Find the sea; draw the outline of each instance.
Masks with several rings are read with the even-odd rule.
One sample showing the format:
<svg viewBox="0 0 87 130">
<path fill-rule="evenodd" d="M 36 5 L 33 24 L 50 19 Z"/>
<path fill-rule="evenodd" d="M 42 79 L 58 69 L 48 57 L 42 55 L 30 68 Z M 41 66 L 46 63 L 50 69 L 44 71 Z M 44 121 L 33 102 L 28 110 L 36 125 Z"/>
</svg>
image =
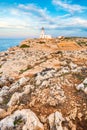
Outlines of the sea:
<svg viewBox="0 0 87 130">
<path fill-rule="evenodd" d="M 0 39 L 0 52 L 8 50 L 11 46 L 12 47 L 19 45 L 21 41 L 25 40 L 23 39 Z"/>
</svg>

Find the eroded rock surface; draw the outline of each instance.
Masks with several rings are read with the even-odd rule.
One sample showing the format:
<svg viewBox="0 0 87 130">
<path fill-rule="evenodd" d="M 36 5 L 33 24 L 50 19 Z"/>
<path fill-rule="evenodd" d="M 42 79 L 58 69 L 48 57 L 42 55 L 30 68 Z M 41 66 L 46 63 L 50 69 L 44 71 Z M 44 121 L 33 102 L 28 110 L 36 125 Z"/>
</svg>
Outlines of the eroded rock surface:
<svg viewBox="0 0 87 130">
<path fill-rule="evenodd" d="M 64 122 L 64 118 L 63 118 L 61 113 L 57 112 L 53 113 L 48 117 L 49 124 L 50 126 L 50 130 L 64 130 L 63 126 L 62 125 L 63 120 Z"/>
<path fill-rule="evenodd" d="M 25 41 L 18 47 L 12 48 L 5 52 L 0 53 L 0 129 L 3 130 L 60 130 L 87 130 L 87 50 L 86 46 L 80 46 L 75 43 L 77 41 L 62 39 L 63 40 L 56 39 L 52 39 L 48 41 L 40 39 L 30 39 Z M 24 43 L 28 45 L 27 48 L 23 48 Z"/>
<path fill-rule="evenodd" d="M 37 117 L 31 110 L 27 109 L 22 109 L 24 110 L 19 110 L 12 114 L 13 115 L 8 116 L 4 119 L 0 121 L 0 129 L 2 130 L 13 129 L 11 130 L 17 129 L 18 125 L 21 124 L 22 124 L 22 128 L 20 129 L 25 130 L 29 129 L 32 130 L 38 130 L 36 129 L 40 130 L 38 129 L 43 130 L 44 130 L 43 123 L 42 125 Z"/>
</svg>

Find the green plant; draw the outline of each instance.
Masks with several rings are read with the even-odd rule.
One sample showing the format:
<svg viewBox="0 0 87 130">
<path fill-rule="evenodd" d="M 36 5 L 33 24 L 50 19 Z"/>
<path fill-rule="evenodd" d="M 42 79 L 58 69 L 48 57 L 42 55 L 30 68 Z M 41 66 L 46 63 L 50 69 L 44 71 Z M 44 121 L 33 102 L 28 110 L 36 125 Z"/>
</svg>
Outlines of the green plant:
<svg viewBox="0 0 87 130">
<path fill-rule="evenodd" d="M 19 47 L 22 48 L 29 48 L 31 46 L 24 44 L 23 44 Z"/>
<path fill-rule="evenodd" d="M 21 74 L 28 70 L 32 68 L 31 64 L 30 66 L 29 64 L 26 69 L 21 69 L 19 73 L 20 74 Z"/>
<path fill-rule="evenodd" d="M 1 75 L 3 72 L 0 72 Z"/>
<path fill-rule="evenodd" d="M 84 83 L 84 86 L 86 89 L 87 85 L 87 84 Z"/>
<path fill-rule="evenodd" d="M 10 100 L 12 95 L 10 94 L 3 97 L 4 98 L 3 103 L 3 105 L 6 105 Z"/>
<path fill-rule="evenodd" d="M 62 74 L 58 77 L 60 77 L 65 76 L 70 74 L 70 72 L 67 72 Z"/>
<path fill-rule="evenodd" d="M 0 69 L 2 66 L 3 65 L 0 65 Z"/>
<path fill-rule="evenodd" d="M 14 123 L 14 127 L 16 125 L 18 125 L 23 122 L 22 118 L 20 117 L 19 119 L 15 119 Z"/>
<path fill-rule="evenodd" d="M 80 73 L 73 73 L 73 76 L 79 80 L 82 81 L 84 80 L 85 76 Z"/>
<path fill-rule="evenodd" d="M 61 54 L 62 56 L 63 52 L 62 51 L 58 51 L 54 54 Z"/>
<path fill-rule="evenodd" d="M 20 74 L 21 74 L 28 70 L 28 68 L 25 69 L 23 70 L 24 69 L 20 70 Z"/>
<path fill-rule="evenodd" d="M 45 42 L 44 41 L 40 41 L 39 44 L 44 44 Z"/>
<path fill-rule="evenodd" d="M 81 46 L 83 45 L 87 46 L 87 42 L 83 41 L 78 41 L 77 44 Z"/>
</svg>

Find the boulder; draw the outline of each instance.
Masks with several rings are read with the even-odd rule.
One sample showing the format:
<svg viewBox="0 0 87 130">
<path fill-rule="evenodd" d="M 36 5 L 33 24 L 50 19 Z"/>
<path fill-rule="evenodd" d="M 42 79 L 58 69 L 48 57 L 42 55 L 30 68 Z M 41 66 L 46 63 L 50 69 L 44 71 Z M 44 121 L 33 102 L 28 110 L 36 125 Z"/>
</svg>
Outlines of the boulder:
<svg viewBox="0 0 87 130">
<path fill-rule="evenodd" d="M 52 106 L 55 106 L 59 104 L 63 104 L 65 101 L 66 97 L 64 92 L 62 88 L 60 88 L 62 87 L 57 84 L 55 84 L 55 85 L 50 87 L 50 92 L 48 97 L 46 101 L 47 103 L 48 104 Z"/>
<path fill-rule="evenodd" d="M 68 67 L 64 67 L 59 71 L 60 75 L 68 73 L 70 73 L 70 68 L 67 66 Z"/>
<path fill-rule="evenodd" d="M 87 86 L 84 90 L 84 93 L 87 94 Z"/>
<path fill-rule="evenodd" d="M 85 81 L 84 79 L 83 84 L 87 84 L 87 78 L 85 78 Z"/>
<path fill-rule="evenodd" d="M 21 86 L 26 84 L 27 82 L 28 80 L 29 82 L 29 78 L 21 77 L 23 78 L 19 79 L 19 81 L 18 81 L 20 85 Z"/>
<path fill-rule="evenodd" d="M 5 115 L 6 111 L 4 109 L 0 108 L 0 118 L 1 118 Z"/>
<path fill-rule="evenodd" d="M 57 111 L 58 112 L 52 113 L 53 114 L 49 115 L 48 120 L 50 128 L 50 130 L 64 130 L 63 126 L 62 125 L 62 121 L 63 123 L 64 119 L 61 113 Z"/>
<path fill-rule="evenodd" d="M 3 96 L 7 95 L 9 91 L 9 87 L 5 86 L 1 89 L 0 93 L 0 97 Z"/>
<path fill-rule="evenodd" d="M 86 95 L 87 93 L 87 77 L 82 83 L 77 86 L 76 87 L 77 90 L 82 90 Z"/>
<path fill-rule="evenodd" d="M 9 87 L 5 86 L 0 90 L 0 103 L 4 102 L 3 101 L 3 96 L 5 96 L 9 94 Z"/>
<path fill-rule="evenodd" d="M 0 122 L 0 129 L 2 130 L 13 129 L 15 126 L 15 130 L 16 128 L 19 124 L 18 122 L 21 118 L 21 122 L 24 122 L 24 124 L 22 128 L 22 130 L 44 130 L 43 124 L 41 123 L 35 114 L 36 113 L 34 113 L 29 109 L 21 109 L 23 110 L 18 110 L 12 114 L 13 115 L 8 116 L 2 120 Z"/>
<path fill-rule="evenodd" d="M 26 85 L 29 80 L 29 78 L 26 78 L 24 77 L 20 79 L 16 82 L 10 86 L 10 92 L 12 92 L 16 91 L 20 88 L 22 88 L 20 87 Z"/>
<path fill-rule="evenodd" d="M 23 97 L 24 95 L 28 95 L 30 92 L 34 90 L 34 86 L 32 85 L 26 85 L 25 87 L 24 85 L 23 92 L 20 93 L 16 92 L 13 94 L 10 100 L 7 105 L 10 107 L 20 103 L 20 101 Z"/>
<path fill-rule="evenodd" d="M 0 79 L 0 87 L 7 86 L 11 84 L 14 80 L 15 79 L 8 77 L 10 76 L 3 75 Z"/>
<path fill-rule="evenodd" d="M 71 63 L 69 64 L 71 69 L 76 69 L 77 68 L 77 64 L 74 64 L 73 62 L 69 62 Z"/>
<path fill-rule="evenodd" d="M 23 94 L 21 93 L 15 92 L 12 96 L 10 100 L 7 105 L 10 107 L 18 104 L 20 99 L 21 98 Z"/>
<path fill-rule="evenodd" d="M 35 86 L 31 85 L 28 85 L 24 86 L 23 90 L 24 90 L 23 94 L 28 94 L 32 91 L 34 90 Z"/>
<path fill-rule="evenodd" d="M 36 85 L 39 85 L 45 80 L 53 77 L 56 72 L 56 70 L 52 68 L 45 68 L 45 69 L 38 73 L 37 74 L 35 79 L 36 81 Z"/>
<path fill-rule="evenodd" d="M 82 83 L 77 86 L 76 87 L 77 90 L 84 90 L 84 84 Z"/>
</svg>

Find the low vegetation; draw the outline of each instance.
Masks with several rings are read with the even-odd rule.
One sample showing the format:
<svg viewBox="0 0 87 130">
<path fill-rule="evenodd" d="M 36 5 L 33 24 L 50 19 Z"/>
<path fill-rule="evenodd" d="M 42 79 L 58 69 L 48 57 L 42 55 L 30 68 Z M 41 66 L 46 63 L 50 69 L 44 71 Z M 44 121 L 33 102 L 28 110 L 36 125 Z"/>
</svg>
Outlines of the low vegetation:
<svg viewBox="0 0 87 130">
<path fill-rule="evenodd" d="M 81 46 L 83 45 L 87 46 L 87 42 L 85 41 L 77 41 L 77 44 Z"/>
<path fill-rule="evenodd" d="M 29 48 L 31 46 L 24 44 L 23 44 L 19 47 L 22 48 Z"/>
<path fill-rule="evenodd" d="M 39 44 L 45 44 L 45 41 L 40 41 Z"/>
<path fill-rule="evenodd" d="M 23 122 L 22 118 L 20 116 L 20 118 L 15 120 L 14 123 L 15 126 L 18 125 Z"/>
<path fill-rule="evenodd" d="M 0 69 L 2 66 L 3 65 L 0 65 Z"/>
<path fill-rule="evenodd" d="M 32 66 L 30 65 L 28 65 L 27 68 L 23 69 L 20 70 L 19 74 L 21 74 L 32 68 Z"/>
<path fill-rule="evenodd" d="M 82 73 L 73 73 L 73 75 L 72 73 L 73 77 L 77 78 L 78 80 L 83 81 L 86 76 L 82 75 Z"/>
</svg>

